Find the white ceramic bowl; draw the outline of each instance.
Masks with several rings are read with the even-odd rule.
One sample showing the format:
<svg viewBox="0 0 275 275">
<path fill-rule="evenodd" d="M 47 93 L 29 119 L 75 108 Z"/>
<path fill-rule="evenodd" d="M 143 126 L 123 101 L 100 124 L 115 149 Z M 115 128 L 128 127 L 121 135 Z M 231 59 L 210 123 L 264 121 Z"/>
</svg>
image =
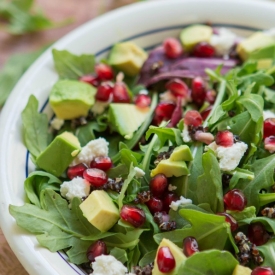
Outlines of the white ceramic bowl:
<svg viewBox="0 0 275 275">
<path fill-rule="evenodd" d="M 87 53 L 95 53 L 98 59 L 106 55 L 112 44 L 119 41 L 132 40 L 141 46 L 148 49 L 161 42 L 167 36 L 177 36 L 182 28 L 191 23 L 199 23 L 210 22 L 217 26 L 223 26 L 228 27 L 242 35 L 247 35 L 255 30 L 275 27 L 275 4 L 271 2 L 234 0 L 167 0 L 165 1 L 153 1 L 134 4 L 109 13 L 85 24 L 60 40 L 52 48 L 66 49 L 76 54 Z M 46 249 L 40 247 L 34 237 L 17 227 L 13 218 L 8 211 L 9 204 L 20 205 L 24 204 L 24 196 L 23 183 L 29 168 L 28 155 L 21 138 L 21 113 L 27 102 L 29 95 L 34 94 L 39 100 L 41 110 L 47 105 L 47 99 L 50 88 L 58 78 L 53 67 L 53 63 L 50 48 L 31 67 L 18 83 L 9 98 L 1 114 L 0 130 L 1 135 L 0 150 L 1 154 L 0 163 L 0 203 L 1 227 L 11 247 L 28 272 L 32 275 L 36 274 L 43 275 L 72 275 L 84 273 L 75 266 L 67 262 L 63 254 L 50 252 Z"/>
</svg>

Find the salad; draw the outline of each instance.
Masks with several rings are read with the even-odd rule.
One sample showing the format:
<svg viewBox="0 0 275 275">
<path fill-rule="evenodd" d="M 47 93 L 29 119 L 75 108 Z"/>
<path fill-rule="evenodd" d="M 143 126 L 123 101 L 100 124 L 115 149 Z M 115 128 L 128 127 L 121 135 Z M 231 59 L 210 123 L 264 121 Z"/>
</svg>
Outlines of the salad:
<svg viewBox="0 0 275 275">
<path fill-rule="evenodd" d="M 275 136 L 274 52 L 275 42 L 272 31 L 257 32 L 247 38 L 242 38 L 224 28 L 213 28 L 209 25 L 197 24 L 183 28 L 178 38 L 167 37 L 161 45 L 148 52 L 130 41 L 115 44 L 105 60 L 96 61 L 92 54 L 75 55 L 65 50 L 53 50 L 53 59 L 59 78 L 50 91 L 49 104 L 54 114 L 51 119 L 39 112 L 37 99 L 31 95 L 22 114 L 24 142 L 37 169 L 29 174 L 24 183 L 27 200 L 23 206 L 10 205 L 10 213 L 16 220 L 17 224 L 35 235 L 40 245 L 53 252 L 64 251 L 70 262 L 79 266 L 85 273 L 99 275 L 148 274 L 203 274 L 246 275 L 275 274 L 274 248 L 275 214 L 274 202 Z"/>
</svg>

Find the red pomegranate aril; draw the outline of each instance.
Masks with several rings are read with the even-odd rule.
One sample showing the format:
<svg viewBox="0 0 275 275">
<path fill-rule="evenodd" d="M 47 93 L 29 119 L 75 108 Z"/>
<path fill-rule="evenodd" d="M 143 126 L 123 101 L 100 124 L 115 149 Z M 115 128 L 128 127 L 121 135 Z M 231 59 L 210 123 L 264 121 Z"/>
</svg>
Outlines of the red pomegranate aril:
<svg viewBox="0 0 275 275">
<path fill-rule="evenodd" d="M 220 146 L 229 147 L 233 145 L 234 141 L 234 137 L 233 133 L 227 130 L 223 131 L 219 131 L 216 135 L 215 140 L 216 144 Z"/>
<path fill-rule="evenodd" d="M 93 160 L 92 160 L 90 164 L 90 168 L 95 168 L 105 171 L 109 170 L 112 166 L 113 163 L 112 162 L 111 158 L 107 156 L 101 156 L 97 157 Z"/>
<path fill-rule="evenodd" d="M 188 125 L 189 126 L 194 126 L 196 127 L 202 125 L 203 120 L 201 115 L 198 111 L 194 110 L 190 110 L 186 112 L 184 116 L 184 124 Z"/>
<path fill-rule="evenodd" d="M 145 223 L 146 219 L 146 218 L 145 214 L 143 210 L 137 207 L 129 205 L 124 205 L 121 210 L 120 215 L 121 219 L 129 223 L 136 228 L 140 227 Z"/>
<path fill-rule="evenodd" d="M 270 236 L 266 230 L 264 226 L 261 222 L 257 222 L 249 224 L 247 234 L 248 239 L 253 243 L 258 246 L 265 244 L 270 238 Z"/>
<path fill-rule="evenodd" d="M 107 183 L 108 179 L 107 174 L 102 170 L 95 168 L 89 168 L 85 170 L 83 174 L 84 179 L 86 179 L 92 186 L 96 187 L 100 187 Z"/>
<path fill-rule="evenodd" d="M 236 220 L 229 214 L 225 212 L 220 212 L 222 213 L 217 213 L 217 215 L 224 216 L 227 223 L 228 222 L 230 225 L 230 227 L 232 232 L 236 230 L 237 228 L 238 230 L 238 224 Z"/>
<path fill-rule="evenodd" d="M 157 212 L 161 212 L 163 209 L 163 203 L 161 199 L 153 197 L 152 196 L 148 202 L 146 202 L 146 204 L 148 207 L 151 213 L 153 214 Z"/>
<path fill-rule="evenodd" d="M 97 100 L 104 101 L 104 102 L 108 101 L 110 97 L 114 90 L 114 86 L 113 83 L 109 82 L 103 82 L 98 86 L 97 91 L 95 97 Z"/>
<path fill-rule="evenodd" d="M 176 266 L 176 262 L 174 257 L 171 252 L 168 246 L 162 246 L 164 247 L 160 247 L 157 254 L 157 263 L 159 271 L 164 273 L 168 273 L 172 271 L 175 267 Z"/>
<path fill-rule="evenodd" d="M 183 241 L 183 252 L 186 257 L 188 257 L 192 255 L 196 252 L 199 252 L 198 244 L 196 239 L 195 238 L 190 236 L 191 237 L 186 237 Z"/>
<path fill-rule="evenodd" d="M 204 80 L 200 77 L 195 77 L 192 82 L 191 89 L 191 97 L 194 103 L 200 106 L 204 103 L 206 96 L 206 86 Z"/>
<path fill-rule="evenodd" d="M 102 63 L 100 63 L 95 66 L 95 70 L 99 80 L 102 81 L 108 80 L 112 80 L 114 76 L 114 74 L 112 69 L 109 65 Z"/>
<path fill-rule="evenodd" d="M 271 136 L 275 136 L 275 118 L 268 118 L 264 120 L 263 133 L 263 138 L 265 139 L 267 137 Z"/>
<path fill-rule="evenodd" d="M 113 93 L 113 102 L 118 103 L 130 103 L 130 98 L 129 94 L 127 90 L 127 88 L 124 82 L 116 82 L 114 86 Z"/>
<path fill-rule="evenodd" d="M 215 54 L 215 48 L 213 46 L 206 42 L 201 42 L 197 44 L 196 44 L 193 51 L 193 55 L 197 57 L 202 57 L 209 58 L 214 56 Z"/>
<path fill-rule="evenodd" d="M 149 107 L 151 104 L 151 100 L 150 96 L 149 96 L 145 94 L 140 94 L 136 96 L 134 101 L 135 105 L 141 108 Z"/>
<path fill-rule="evenodd" d="M 174 111 L 176 107 L 176 104 L 173 102 L 160 102 L 157 106 L 155 110 L 155 112 L 154 119 L 153 119 L 155 124 L 159 125 L 161 122 L 165 120 L 166 121 L 170 120 Z"/>
<path fill-rule="evenodd" d="M 274 153 L 275 151 L 275 136 L 268 136 L 270 137 L 266 137 L 264 140 L 264 147 L 266 151 L 267 149 L 270 153 Z"/>
<path fill-rule="evenodd" d="M 168 186 L 168 182 L 167 177 L 163 174 L 157 174 L 151 179 L 149 184 L 151 193 L 154 197 L 158 198 L 162 198 L 167 190 Z"/>
<path fill-rule="evenodd" d="M 241 211 L 246 207 L 247 201 L 242 191 L 238 189 L 232 189 L 225 194 L 223 198 L 225 209 L 230 210 L 237 211 Z"/>
<path fill-rule="evenodd" d="M 107 255 L 107 247 L 105 243 L 105 242 L 99 240 L 95 242 L 88 248 L 88 249 L 86 254 L 88 259 L 90 262 L 94 262 L 96 257 L 100 256 L 101 255 Z"/>
<path fill-rule="evenodd" d="M 179 200 L 179 196 L 176 194 L 172 192 L 167 192 L 169 193 L 166 193 L 163 199 L 163 211 L 167 212 L 168 213 L 170 209 L 170 206 L 173 201 L 175 201 Z"/>
<path fill-rule="evenodd" d="M 203 120 L 204 122 L 206 120 L 210 113 L 213 107 L 214 106 L 210 106 L 208 107 L 203 111 L 200 113 Z"/>
<path fill-rule="evenodd" d="M 171 80 L 165 86 L 167 90 L 171 91 L 172 94 L 177 97 L 177 96 L 185 98 L 188 96 L 189 91 L 188 86 L 180 79 L 176 78 Z"/>
<path fill-rule="evenodd" d="M 79 163 L 81 164 L 78 164 L 74 166 L 69 167 L 67 171 L 67 175 L 69 179 L 72 179 L 76 177 L 83 177 L 84 170 L 85 171 L 88 167 L 83 163 Z"/>
<path fill-rule="evenodd" d="M 183 49 L 181 44 L 178 39 L 172 38 L 168 38 L 163 41 L 163 46 L 165 54 L 168 58 L 174 59 L 177 58 L 182 55 L 183 51 Z"/>
<path fill-rule="evenodd" d="M 93 75 L 83 75 L 85 76 L 81 76 L 79 79 L 79 81 L 87 83 L 95 87 L 97 87 L 99 84 L 99 80 L 97 76 Z"/>
<path fill-rule="evenodd" d="M 217 95 L 215 91 L 214 90 L 210 90 L 206 92 L 205 102 L 206 101 L 210 103 L 210 104 L 214 104 L 214 103 L 216 99 L 216 95 Z"/>
<path fill-rule="evenodd" d="M 275 274 L 271 268 L 269 267 L 265 267 L 259 266 L 254 269 L 253 270 L 251 274 L 252 275 L 275 275 Z"/>
</svg>

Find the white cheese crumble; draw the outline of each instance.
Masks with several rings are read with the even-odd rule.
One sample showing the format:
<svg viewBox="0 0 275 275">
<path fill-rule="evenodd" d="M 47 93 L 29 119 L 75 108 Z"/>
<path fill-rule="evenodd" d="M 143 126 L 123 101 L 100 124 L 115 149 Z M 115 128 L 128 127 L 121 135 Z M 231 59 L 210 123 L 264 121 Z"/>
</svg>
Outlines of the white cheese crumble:
<svg viewBox="0 0 275 275">
<path fill-rule="evenodd" d="M 275 118 L 275 113 L 270 110 L 264 110 L 263 113 L 263 119 L 265 120 L 269 118 Z"/>
<path fill-rule="evenodd" d="M 61 184 L 60 189 L 61 195 L 67 199 L 71 202 L 74 197 L 76 197 L 80 198 L 88 196 L 90 193 L 90 185 L 88 181 L 80 177 L 75 177 L 77 178 L 74 178 L 70 181 L 66 181 Z"/>
<path fill-rule="evenodd" d="M 174 186 L 171 184 L 168 185 L 168 190 L 171 191 L 173 191 L 177 189 L 177 186 Z"/>
<path fill-rule="evenodd" d="M 101 156 L 108 156 L 108 147 L 109 143 L 103 138 L 99 138 L 94 140 L 93 140 L 88 143 L 83 147 L 82 147 L 81 151 L 77 156 L 72 162 L 70 165 L 71 167 L 80 163 L 84 163 L 88 166 L 89 166 L 91 161 L 95 158 Z"/>
<path fill-rule="evenodd" d="M 192 200 L 190 199 L 186 199 L 185 197 L 181 196 L 180 195 L 180 199 L 176 201 L 172 201 L 171 205 L 170 203 L 170 208 L 174 210 L 175 211 L 177 211 L 179 206 L 182 205 L 188 204 L 192 204 Z"/>
<path fill-rule="evenodd" d="M 191 141 L 191 137 L 190 137 L 188 129 L 188 125 L 184 124 L 184 127 L 182 131 L 181 135 L 183 139 L 183 141 L 187 143 Z"/>
<path fill-rule="evenodd" d="M 95 262 L 92 263 L 93 273 L 90 274 L 92 275 L 126 275 L 128 271 L 126 267 L 112 255 L 102 255 L 95 258 Z"/>
<path fill-rule="evenodd" d="M 91 110 L 94 115 L 98 115 L 102 114 L 109 105 L 110 103 L 110 101 L 105 101 L 107 102 L 97 100 L 93 106 L 92 106 Z"/>
<path fill-rule="evenodd" d="M 238 142 L 229 147 L 220 146 L 215 143 L 217 142 L 212 142 L 212 143 L 205 147 L 206 152 L 209 149 L 213 150 L 219 160 L 219 166 L 221 170 L 226 171 L 231 171 L 235 169 L 238 165 L 241 159 L 249 146 L 246 143 L 242 142 Z"/>
<path fill-rule="evenodd" d="M 236 34 L 225 28 L 220 28 L 218 34 L 214 34 L 211 36 L 210 43 L 215 49 L 217 54 L 220 55 L 226 55 L 228 54 L 230 49 L 234 44 L 237 38 Z"/>
<path fill-rule="evenodd" d="M 136 173 L 135 177 L 136 175 L 136 178 L 142 178 L 145 174 L 145 173 L 142 169 L 138 167 L 134 167 L 134 169 Z"/>
<path fill-rule="evenodd" d="M 53 129 L 58 130 L 60 130 L 64 123 L 64 120 L 59 118 L 55 117 L 50 123 Z"/>
<path fill-rule="evenodd" d="M 175 97 L 171 91 L 167 91 L 160 94 L 160 99 L 161 101 L 170 102 L 177 102 L 177 97 Z"/>
</svg>

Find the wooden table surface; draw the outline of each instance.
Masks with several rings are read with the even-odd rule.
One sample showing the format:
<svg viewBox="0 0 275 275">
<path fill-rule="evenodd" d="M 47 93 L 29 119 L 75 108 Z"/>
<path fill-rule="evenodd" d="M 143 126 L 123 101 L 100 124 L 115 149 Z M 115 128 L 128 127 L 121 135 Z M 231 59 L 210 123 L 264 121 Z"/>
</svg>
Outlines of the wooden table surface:
<svg viewBox="0 0 275 275">
<path fill-rule="evenodd" d="M 10 55 L 17 53 L 31 52 L 57 40 L 78 26 L 110 10 L 129 4 L 136 2 L 138 0 L 59 0 L 36 0 L 37 5 L 42 8 L 46 15 L 52 19 L 57 21 L 61 21 L 66 18 L 70 17 L 75 19 L 73 23 L 64 27 L 58 29 L 50 30 L 35 34 L 19 36 L 12 36 L 2 32 L 0 32 L 0 70 L 3 66 L 3 65 Z M 27 273 L 19 262 L 6 241 L 0 228 L 0 275 L 29 275 Z"/>
</svg>

